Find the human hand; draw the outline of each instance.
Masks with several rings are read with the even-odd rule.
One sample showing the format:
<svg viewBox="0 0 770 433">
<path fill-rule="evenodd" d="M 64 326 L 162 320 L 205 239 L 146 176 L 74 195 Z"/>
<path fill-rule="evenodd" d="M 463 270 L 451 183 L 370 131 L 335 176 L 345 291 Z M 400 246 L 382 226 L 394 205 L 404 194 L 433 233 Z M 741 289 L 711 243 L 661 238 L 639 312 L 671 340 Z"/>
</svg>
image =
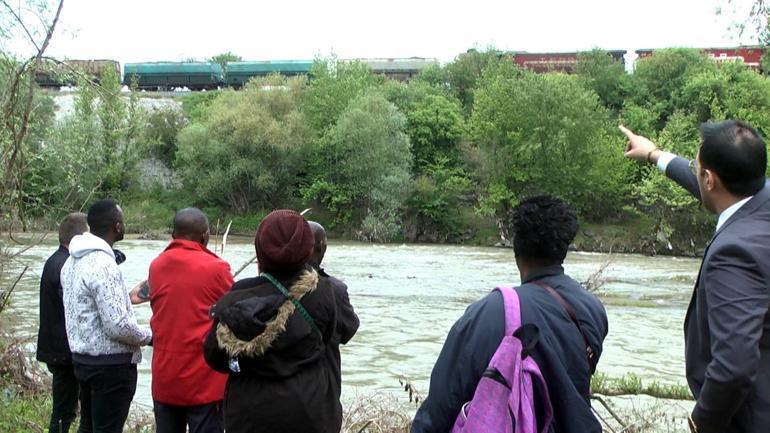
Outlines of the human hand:
<svg viewBox="0 0 770 433">
<path fill-rule="evenodd" d="M 631 159 L 639 161 L 647 161 L 651 163 L 656 163 L 660 153 L 654 143 L 645 137 L 637 135 L 623 125 L 619 125 L 619 129 L 625 134 L 629 141 L 626 146 L 624 156 Z"/>
<path fill-rule="evenodd" d="M 150 300 L 148 293 L 144 293 L 143 290 L 144 286 L 147 284 L 147 280 L 144 280 L 139 283 L 129 292 L 129 296 L 132 304 L 139 304 L 147 302 Z"/>
</svg>

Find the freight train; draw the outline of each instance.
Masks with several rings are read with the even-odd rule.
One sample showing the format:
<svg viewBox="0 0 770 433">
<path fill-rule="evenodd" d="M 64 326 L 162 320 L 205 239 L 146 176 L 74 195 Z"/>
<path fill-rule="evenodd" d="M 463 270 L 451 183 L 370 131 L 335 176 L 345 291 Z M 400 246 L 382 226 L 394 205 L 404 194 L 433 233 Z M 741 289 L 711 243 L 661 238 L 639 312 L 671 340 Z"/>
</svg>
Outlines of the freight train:
<svg viewBox="0 0 770 433">
<path fill-rule="evenodd" d="M 207 90 L 225 87 L 241 88 L 249 79 L 277 73 L 286 76 L 304 75 L 309 73 L 313 60 L 286 60 L 284 61 L 251 61 L 229 62 L 223 64 L 212 62 L 161 62 L 127 63 L 123 65 L 123 85 L 134 85 L 141 90 L 166 90 L 180 88 L 186 88 L 190 90 Z M 120 66 L 118 62 L 110 60 L 91 61 L 76 60 L 64 62 L 66 66 L 50 67 L 36 75 L 36 81 L 40 86 L 49 88 L 74 85 L 77 81 L 73 74 L 67 73 L 69 69 L 77 69 L 93 77 L 98 83 L 105 68 L 117 68 L 117 72 L 120 77 Z M 360 59 L 360 61 L 370 67 L 374 73 L 396 80 L 406 81 L 417 75 L 421 70 L 429 66 L 438 64 L 437 59 L 430 59 L 413 57 L 404 59 Z"/>
<path fill-rule="evenodd" d="M 182 88 L 193 90 L 215 89 L 224 87 L 241 88 L 249 79 L 276 73 L 287 76 L 308 74 L 313 63 L 311 60 L 287 60 L 283 61 L 252 61 L 219 63 L 207 62 L 165 62 L 125 63 L 121 81 L 126 85 L 133 85 L 142 90 L 164 90 Z M 77 69 L 99 81 L 102 73 L 107 68 L 115 70 L 120 77 L 120 64 L 113 60 L 73 60 L 64 62 L 66 67 L 50 68 L 37 74 L 36 81 L 41 87 L 56 87 L 76 84 L 72 74 L 62 73 L 61 69 Z M 574 73 L 580 52 L 543 53 L 515 51 L 509 53 L 514 63 L 524 69 L 540 73 L 547 72 Z M 403 59 L 359 59 L 368 66 L 376 73 L 392 79 L 407 81 L 429 66 L 439 64 L 436 59 L 412 57 Z M 716 61 L 741 61 L 751 68 L 761 70 L 760 60 L 765 48 L 758 46 L 740 46 L 725 48 L 704 48 L 700 50 Z M 615 59 L 625 65 L 626 50 L 609 50 L 609 54 Z M 634 51 L 640 59 L 651 56 L 656 49 L 642 49 Z"/>
</svg>

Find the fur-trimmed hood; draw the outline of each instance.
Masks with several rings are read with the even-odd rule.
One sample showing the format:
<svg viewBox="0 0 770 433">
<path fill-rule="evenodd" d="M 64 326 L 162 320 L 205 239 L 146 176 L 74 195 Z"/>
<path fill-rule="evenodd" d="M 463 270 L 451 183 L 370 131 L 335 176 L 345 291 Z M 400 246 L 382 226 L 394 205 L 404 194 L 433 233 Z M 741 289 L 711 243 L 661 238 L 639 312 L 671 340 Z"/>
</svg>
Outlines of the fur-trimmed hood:
<svg viewBox="0 0 770 433">
<path fill-rule="evenodd" d="M 276 288 L 273 293 L 260 295 L 256 287 L 227 294 L 214 308 L 213 313 L 215 318 L 219 320 L 216 331 L 216 336 L 219 348 L 225 351 L 231 356 L 257 357 L 263 354 L 285 333 L 289 319 L 295 312 L 295 305 Z M 307 269 L 301 273 L 287 289 L 291 297 L 299 301 L 306 295 L 314 291 L 318 284 L 318 273 L 312 269 Z M 260 284 L 273 285 L 266 279 L 260 278 Z"/>
</svg>

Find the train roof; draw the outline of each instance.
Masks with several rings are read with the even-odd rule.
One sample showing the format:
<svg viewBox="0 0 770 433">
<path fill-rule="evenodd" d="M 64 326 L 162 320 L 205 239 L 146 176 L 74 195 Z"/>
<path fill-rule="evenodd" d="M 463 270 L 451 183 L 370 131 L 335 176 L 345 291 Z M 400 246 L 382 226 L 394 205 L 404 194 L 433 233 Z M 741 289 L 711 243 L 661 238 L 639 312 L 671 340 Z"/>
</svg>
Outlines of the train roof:
<svg viewBox="0 0 770 433">
<path fill-rule="evenodd" d="M 561 52 L 541 52 L 519 51 L 509 51 L 508 54 L 515 55 L 573 55 L 591 52 L 595 50 L 579 50 L 581 51 Z M 615 49 L 611 50 L 603 49 L 599 49 L 599 51 L 606 52 L 612 54 L 625 54 L 628 50 L 619 50 Z"/>
<path fill-rule="evenodd" d="M 656 51 L 668 49 L 683 48 L 701 50 L 723 50 L 746 49 L 764 49 L 767 47 L 760 45 L 738 45 L 740 46 L 722 47 L 672 47 L 650 48 L 637 49 L 634 53 L 650 53 Z"/>
<path fill-rule="evenodd" d="M 144 63 L 124 63 L 124 74 L 157 74 L 180 73 L 209 73 L 222 74 L 222 68 L 219 63 L 211 62 L 148 62 Z"/>
</svg>

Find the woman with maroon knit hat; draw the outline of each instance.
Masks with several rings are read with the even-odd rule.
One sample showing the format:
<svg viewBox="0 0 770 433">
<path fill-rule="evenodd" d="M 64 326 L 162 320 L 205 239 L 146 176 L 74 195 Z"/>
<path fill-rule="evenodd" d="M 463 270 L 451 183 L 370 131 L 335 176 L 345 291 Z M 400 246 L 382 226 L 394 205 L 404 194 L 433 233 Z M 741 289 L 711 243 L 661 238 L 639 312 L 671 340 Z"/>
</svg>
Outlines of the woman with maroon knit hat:
<svg viewBox="0 0 770 433">
<path fill-rule="evenodd" d="M 319 280 L 316 271 L 306 263 L 313 251 L 314 236 L 306 220 L 299 213 L 289 210 L 279 210 L 271 213 L 262 221 L 256 233 L 255 244 L 261 275 L 236 282 L 231 289 L 211 310 L 214 322 L 204 344 L 204 357 L 212 369 L 229 374 L 224 403 L 225 430 L 229 433 L 249 432 L 292 433 L 339 433 L 341 425 L 342 409 L 334 390 L 334 375 L 323 356 L 336 325 L 336 305 L 332 289 L 324 279 Z"/>
</svg>

